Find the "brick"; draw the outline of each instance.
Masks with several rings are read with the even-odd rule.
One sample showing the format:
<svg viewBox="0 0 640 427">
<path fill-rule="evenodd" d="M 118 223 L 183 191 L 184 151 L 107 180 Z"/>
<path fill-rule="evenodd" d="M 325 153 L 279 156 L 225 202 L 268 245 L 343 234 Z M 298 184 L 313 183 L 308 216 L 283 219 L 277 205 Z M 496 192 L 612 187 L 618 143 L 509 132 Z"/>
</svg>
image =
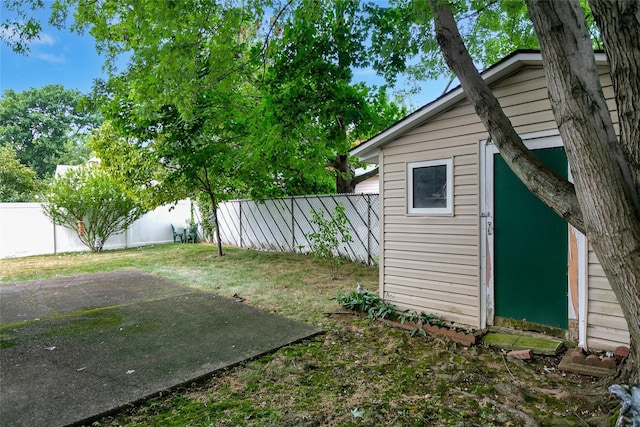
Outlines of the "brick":
<svg viewBox="0 0 640 427">
<path fill-rule="evenodd" d="M 617 361 L 621 361 L 622 360 L 628 356 L 630 352 L 629 348 L 625 346 L 618 346 L 614 351 L 614 355 Z"/>
<path fill-rule="evenodd" d="M 611 369 L 615 369 L 617 365 L 615 359 L 610 357 L 606 357 L 602 359 L 601 364 L 602 367 L 605 368 Z"/>
<path fill-rule="evenodd" d="M 507 353 L 507 356 L 515 358 L 521 360 L 528 360 L 532 358 L 533 356 L 533 352 L 530 348 L 525 350 L 514 350 Z"/>
<path fill-rule="evenodd" d="M 598 366 L 600 363 L 600 358 L 596 355 L 590 355 L 586 357 L 586 364 L 592 366 Z"/>
</svg>

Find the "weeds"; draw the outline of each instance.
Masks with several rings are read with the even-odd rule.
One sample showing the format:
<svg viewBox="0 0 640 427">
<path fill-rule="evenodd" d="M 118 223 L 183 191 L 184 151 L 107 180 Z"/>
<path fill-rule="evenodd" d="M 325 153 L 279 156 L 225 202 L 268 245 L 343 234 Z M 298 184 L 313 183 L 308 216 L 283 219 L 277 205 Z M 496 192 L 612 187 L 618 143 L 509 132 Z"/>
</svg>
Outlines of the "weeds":
<svg viewBox="0 0 640 427">
<path fill-rule="evenodd" d="M 0 261 L 1 281 L 8 282 L 127 268 L 136 268 L 229 297 L 236 293 L 246 299 L 244 303 L 320 327 L 325 332 L 311 339 L 288 346 L 252 361 L 245 362 L 188 386 L 127 407 L 119 413 L 99 420 L 101 426 L 179 425 L 216 426 L 419 426 L 487 425 L 504 426 L 524 425 L 520 412 L 528 414 L 541 425 L 598 425 L 609 409 L 599 396 L 606 395 L 592 378 L 544 370 L 558 361 L 552 358 L 536 358 L 527 362 L 503 359 L 502 354 L 480 346 L 468 348 L 440 338 L 415 336 L 412 340 L 407 332 L 366 318 L 324 314 L 333 310 L 337 301 L 350 309 L 393 317 L 391 310 L 377 294 L 355 295 L 351 290 L 354 282 L 377 283 L 377 269 L 350 263 L 344 264 L 340 280 L 328 280 L 321 266 L 304 255 L 270 253 L 226 247 L 227 257 L 215 257 L 215 248 L 209 245 L 176 245 L 131 250 L 35 257 Z M 408 311 L 395 312 L 398 320 L 415 323 L 441 321 L 435 316 Z M 7 345 L 19 345 L 11 335 L 0 335 L 0 341 Z"/>
<path fill-rule="evenodd" d="M 324 211 L 311 210 L 312 219 L 309 221 L 317 227 L 317 231 L 312 232 L 304 235 L 310 243 L 311 251 L 315 257 L 329 260 L 330 270 L 332 278 L 337 278 L 338 265 L 342 258 L 336 256 L 336 252 L 339 246 L 353 241 L 350 231 L 348 218 L 346 217 L 344 204 L 338 203 L 329 218 L 324 218 Z"/>
</svg>

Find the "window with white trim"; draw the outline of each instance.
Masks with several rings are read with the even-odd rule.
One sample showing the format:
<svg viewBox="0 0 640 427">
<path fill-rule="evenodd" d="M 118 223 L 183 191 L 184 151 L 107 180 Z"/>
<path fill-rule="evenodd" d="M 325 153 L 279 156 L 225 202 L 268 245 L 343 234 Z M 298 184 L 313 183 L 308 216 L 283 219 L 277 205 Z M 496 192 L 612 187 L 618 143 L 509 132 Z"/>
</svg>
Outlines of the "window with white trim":
<svg viewBox="0 0 640 427">
<path fill-rule="evenodd" d="M 407 163 L 407 210 L 409 214 L 453 214 L 453 158 Z"/>
</svg>

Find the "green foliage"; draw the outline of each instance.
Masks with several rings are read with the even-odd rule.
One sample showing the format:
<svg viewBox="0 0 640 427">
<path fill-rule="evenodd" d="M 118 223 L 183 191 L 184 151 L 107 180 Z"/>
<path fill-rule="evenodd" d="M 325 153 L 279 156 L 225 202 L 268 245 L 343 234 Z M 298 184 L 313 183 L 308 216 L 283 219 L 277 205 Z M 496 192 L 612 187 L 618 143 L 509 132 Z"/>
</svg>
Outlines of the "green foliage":
<svg viewBox="0 0 640 427">
<path fill-rule="evenodd" d="M 0 202 L 28 202 L 35 201 L 36 196 L 39 195 L 44 188 L 44 183 L 37 178 L 34 171 L 21 163 L 17 158 L 15 152 L 11 147 L 0 145 Z"/>
<path fill-rule="evenodd" d="M 389 100 L 383 88 L 370 88 L 353 82 L 353 69 L 368 66 L 367 33 L 363 3 L 357 0 L 276 2 L 269 0 L 253 0 L 242 2 L 144 0 L 131 7 L 118 0 L 107 0 L 97 3 L 57 0 L 51 4 L 51 22 L 60 27 L 65 26 L 67 17 L 73 12 L 72 29 L 79 32 L 89 30 L 106 59 L 110 80 L 96 84 L 97 104 L 118 134 L 145 149 L 153 139 L 153 149 L 138 150 L 131 168 L 121 160 L 116 162 L 132 175 L 141 175 L 135 169 L 142 157 L 151 157 L 146 166 L 161 164 L 171 170 L 162 180 L 155 178 L 155 194 L 165 202 L 182 185 L 185 192 L 204 191 L 219 200 L 229 198 L 232 191 L 253 198 L 353 191 L 353 171 L 347 153 L 354 143 L 383 129 L 404 115 L 401 109 Z M 7 7 L 25 19 L 28 15 L 26 2 L 17 1 Z M 129 57 L 127 69 L 118 70 L 113 66 L 123 52 Z M 109 164 L 103 152 L 98 155 Z"/>
<path fill-rule="evenodd" d="M 367 317 L 371 319 L 383 319 L 389 317 L 397 317 L 397 311 L 394 305 L 386 303 L 384 301 L 380 296 L 374 293 L 366 291 L 354 291 L 344 295 L 340 295 L 334 299 L 345 308 L 360 312 L 367 313 Z"/>
<path fill-rule="evenodd" d="M 387 303 L 377 294 L 367 291 L 356 290 L 346 294 L 337 296 L 335 299 L 339 304 L 348 309 L 360 312 L 367 313 L 368 319 L 373 319 L 396 318 L 402 324 L 409 322 L 419 325 L 433 325 L 446 326 L 446 321 L 441 317 L 436 315 L 413 311 L 406 310 L 399 313 L 395 305 Z M 418 334 L 426 336 L 425 330 L 419 327 L 410 332 L 412 337 Z"/>
<path fill-rule="evenodd" d="M 348 158 L 349 149 L 359 140 L 379 132 L 404 115 L 404 111 L 388 99 L 385 88 L 374 88 L 353 81 L 354 69 L 367 67 L 369 60 L 366 40 L 370 31 L 366 24 L 364 3 L 358 0 L 301 1 L 284 18 L 280 35 L 271 43 L 267 52 L 271 65 L 266 72 L 264 93 L 265 125 L 273 131 L 267 134 L 263 141 L 265 157 L 284 171 L 299 175 L 299 170 L 311 171 L 313 176 L 326 176 L 327 172 L 332 174 L 337 193 L 354 192 L 353 171 Z M 306 163 L 302 168 L 296 164 L 301 160 Z M 291 179 L 287 173 L 285 179 Z"/>
<path fill-rule="evenodd" d="M 337 270 L 337 262 L 336 251 L 341 244 L 347 243 L 353 241 L 350 231 L 350 224 L 348 218 L 346 217 L 344 205 L 338 202 L 333 213 L 329 218 L 325 218 L 324 211 L 312 209 L 311 213 L 312 215 L 310 222 L 316 226 L 316 231 L 304 235 L 310 243 L 311 251 L 315 257 L 327 259 L 330 261 L 332 277 L 336 278 Z"/>
<path fill-rule="evenodd" d="M 379 307 L 384 304 L 383 300 L 378 294 L 366 291 L 359 292 L 357 291 L 351 291 L 353 292 L 338 296 L 335 299 L 339 304 L 348 309 L 356 311 L 368 313 L 371 309 L 375 310 Z"/>
<path fill-rule="evenodd" d="M 101 121 L 99 114 L 89 106 L 85 98 L 79 91 L 66 89 L 60 85 L 51 85 L 36 89 L 31 89 L 21 92 L 6 90 L 0 102 L 0 144 L 12 147 L 20 161 L 34 170 L 39 178 L 51 178 L 58 164 L 76 165 L 88 160 L 90 153 L 86 141 L 88 135 Z"/>
<path fill-rule="evenodd" d="M 145 209 L 138 203 L 128 196 L 121 185 L 112 179 L 104 170 L 97 166 L 84 165 L 55 178 L 50 186 L 43 205 L 43 211 L 55 223 L 75 231 L 82 243 L 94 252 L 98 252 L 102 250 L 104 244 L 110 236 L 124 231 L 136 220 L 145 213 Z"/>
<path fill-rule="evenodd" d="M 404 310 L 404 311 L 398 314 L 398 319 L 402 325 L 406 322 L 422 325 L 426 324 L 444 326 L 446 325 L 446 321 L 441 317 L 436 315 L 430 314 L 423 312 L 418 313 L 417 311 Z"/>
<path fill-rule="evenodd" d="M 414 81 L 417 88 L 423 79 L 432 79 L 447 75 L 452 76 L 441 55 L 434 32 L 429 0 L 391 0 L 388 5 L 380 3 L 368 4 L 368 21 L 373 30 L 371 47 L 372 67 L 390 81 L 394 80 L 398 74 L 404 74 Z M 479 69 L 488 67 L 518 49 L 539 49 L 539 44 L 529 17 L 524 0 L 499 0 L 495 1 L 473 0 L 451 0 L 452 9 L 460 26 L 460 30 L 469 51 Z M 592 37 L 594 48 L 602 48 L 600 36 L 586 1 L 581 1 Z"/>
</svg>

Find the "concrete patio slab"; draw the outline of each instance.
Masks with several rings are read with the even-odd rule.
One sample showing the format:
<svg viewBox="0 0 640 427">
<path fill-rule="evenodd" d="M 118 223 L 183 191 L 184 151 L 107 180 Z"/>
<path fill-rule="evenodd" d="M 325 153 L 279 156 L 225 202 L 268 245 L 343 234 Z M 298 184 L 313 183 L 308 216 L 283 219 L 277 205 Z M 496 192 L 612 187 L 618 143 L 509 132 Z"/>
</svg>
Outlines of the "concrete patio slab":
<svg viewBox="0 0 640 427">
<path fill-rule="evenodd" d="M 51 426 L 81 424 L 128 404 L 209 375 L 216 371 L 256 357 L 321 332 L 317 328 L 253 308 L 245 304 L 198 290 L 141 271 L 128 270 L 0 285 L 0 418 L 2 426 Z"/>
</svg>

